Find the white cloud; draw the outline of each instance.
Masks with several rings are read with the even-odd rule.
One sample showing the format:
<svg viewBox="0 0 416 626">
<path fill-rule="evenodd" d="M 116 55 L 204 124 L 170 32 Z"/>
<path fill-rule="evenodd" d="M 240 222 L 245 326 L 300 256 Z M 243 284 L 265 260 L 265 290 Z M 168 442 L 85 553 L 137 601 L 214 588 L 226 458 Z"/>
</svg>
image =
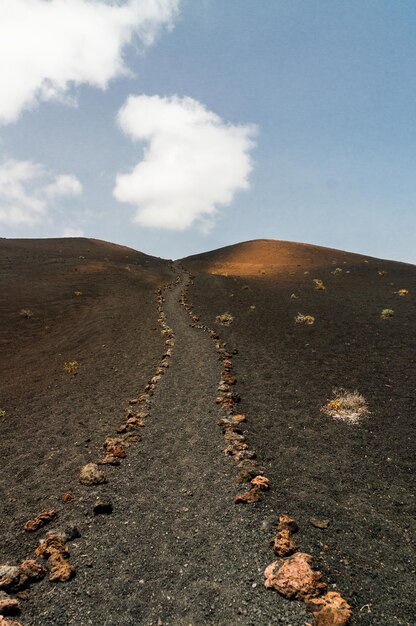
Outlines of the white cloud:
<svg viewBox="0 0 416 626">
<path fill-rule="evenodd" d="M 54 177 L 39 164 L 27 161 L 8 160 L 0 166 L 0 222 L 10 225 L 30 225 L 41 221 L 47 217 L 50 203 L 66 196 L 80 195 L 82 191 L 82 186 L 78 179 L 71 175 L 62 175 Z"/>
<path fill-rule="evenodd" d="M 128 72 L 123 60 L 123 48 L 136 37 L 146 46 L 152 44 L 160 28 L 164 26 L 171 27 L 179 5 L 180 0 L 127 0 L 123 3 L 93 0 L 0 0 L 0 123 L 9 123 L 15 121 L 23 110 L 43 100 L 60 99 L 67 100 L 74 85 L 88 84 L 104 89 L 110 80 Z"/>
<path fill-rule="evenodd" d="M 68 226 L 66 227 L 65 227 L 62 233 L 62 237 L 84 237 L 84 232 L 81 228 L 77 227 L 74 227 Z"/>
<path fill-rule="evenodd" d="M 249 188 L 248 176 L 253 167 L 249 153 L 254 146 L 255 126 L 225 124 L 219 116 L 205 108 L 202 104 L 191 98 L 148 96 L 130 96 L 118 114 L 118 121 L 123 131 L 134 140 L 145 143 L 144 158 L 128 173 L 118 174 L 114 194 L 117 200 L 138 206 L 135 221 L 142 225 L 175 230 L 184 230 L 190 227 L 197 221 L 204 226 L 210 225 L 219 206 L 229 204 L 237 191 Z"/>
</svg>

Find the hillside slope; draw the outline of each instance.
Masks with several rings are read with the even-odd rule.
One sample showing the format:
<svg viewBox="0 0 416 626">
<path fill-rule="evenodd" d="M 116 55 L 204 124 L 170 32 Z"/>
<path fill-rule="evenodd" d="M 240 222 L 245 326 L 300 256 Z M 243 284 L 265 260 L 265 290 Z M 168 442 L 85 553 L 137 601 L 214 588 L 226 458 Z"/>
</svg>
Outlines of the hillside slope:
<svg viewBox="0 0 416 626">
<path fill-rule="evenodd" d="M 414 535 L 414 490 L 416 401 L 414 391 L 416 347 L 416 267 L 308 245 L 265 240 L 248 242 L 183 259 L 182 264 L 196 275 L 189 298 L 201 322 L 217 329 L 230 347 L 239 349 L 234 361 L 237 389 L 243 399 L 237 409 L 249 417 L 251 438 L 260 458 L 267 461 L 267 471 L 275 488 L 269 498 L 276 511 L 295 516 L 302 530 L 298 538 L 302 549 L 318 556 L 322 570 L 353 603 L 355 624 L 412 624 L 415 616 L 411 590 L 415 567 L 410 536 Z M 367 401 L 370 413 L 359 425 L 353 426 L 325 415 L 320 409 L 330 399 L 334 388 L 360 391 Z M 322 531 L 309 524 L 312 517 L 330 519 L 329 527 Z M 228 328 L 216 323 L 215 318 L 226 311 L 235 318 Z M 298 312 L 316 318 L 313 325 L 295 324 Z M 382 319 L 381 310 L 394 309 L 394 317 Z M 322 281 L 325 289 L 316 289 L 315 279 Z M 396 293 L 404 288 L 410 292 L 404 296 Z"/>
<path fill-rule="evenodd" d="M 18 540 L 24 522 L 32 515 L 59 502 L 59 496 L 76 484 L 79 467 L 97 451 L 110 427 L 118 422 L 122 413 L 120 404 L 144 386 L 163 347 L 157 324 L 154 290 L 170 277 L 167 263 L 127 248 L 95 240 L 76 239 L 0 240 L 0 343 L 2 357 L 0 361 L 0 408 L 6 413 L 1 419 L 0 455 L 1 461 L 0 501 L 0 533 L 4 539 L 2 543 L 2 558 L 13 559 L 25 549 Z M 76 375 L 64 372 L 64 363 L 78 362 Z"/>
</svg>

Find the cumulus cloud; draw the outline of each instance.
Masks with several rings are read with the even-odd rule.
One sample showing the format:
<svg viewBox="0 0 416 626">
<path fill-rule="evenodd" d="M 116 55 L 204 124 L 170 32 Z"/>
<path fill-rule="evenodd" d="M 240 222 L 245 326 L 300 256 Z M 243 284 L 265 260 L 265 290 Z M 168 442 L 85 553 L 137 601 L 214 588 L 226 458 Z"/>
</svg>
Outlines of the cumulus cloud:
<svg viewBox="0 0 416 626">
<path fill-rule="evenodd" d="M 9 123 L 15 121 L 23 110 L 41 101 L 68 98 L 74 85 L 87 84 L 104 89 L 110 80 L 128 72 L 123 59 L 123 49 L 136 38 L 145 46 L 151 45 L 161 27 L 171 27 L 181 0 L 127 0 L 123 3 L 97 0 L 0 0 L 0 123 Z"/>
<path fill-rule="evenodd" d="M 249 188 L 248 176 L 253 167 L 249 152 L 254 146 L 255 126 L 227 124 L 217 115 L 192 98 L 148 96 L 129 96 L 118 115 L 118 122 L 125 134 L 134 140 L 144 143 L 144 158 L 128 173 L 118 173 L 114 193 L 117 200 L 135 205 L 138 209 L 134 220 L 141 225 L 175 230 L 184 230 L 190 227 L 197 221 L 205 227 L 211 224 L 218 207 L 229 204 L 238 190 Z"/>
<path fill-rule="evenodd" d="M 71 175 L 60 175 L 55 177 L 48 172 L 39 164 L 27 161 L 8 160 L 0 166 L 0 222 L 10 225 L 29 225 L 42 221 L 47 215 L 51 203 L 67 196 L 79 195 L 82 191 L 82 185 L 76 177 Z"/>
</svg>

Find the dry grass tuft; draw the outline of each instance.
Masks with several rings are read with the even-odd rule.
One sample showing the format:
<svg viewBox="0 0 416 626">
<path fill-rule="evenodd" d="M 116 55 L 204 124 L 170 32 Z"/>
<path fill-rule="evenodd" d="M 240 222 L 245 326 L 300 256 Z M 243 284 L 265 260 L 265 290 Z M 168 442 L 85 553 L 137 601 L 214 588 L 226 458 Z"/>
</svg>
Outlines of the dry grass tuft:
<svg viewBox="0 0 416 626">
<path fill-rule="evenodd" d="M 221 324 L 225 326 L 229 326 L 234 320 L 234 318 L 230 313 L 226 312 L 224 313 L 216 316 L 216 321 Z"/>
<path fill-rule="evenodd" d="M 384 319 L 390 318 L 394 316 L 394 310 L 387 308 L 386 308 L 381 311 L 381 317 Z"/>
<path fill-rule="evenodd" d="M 311 325 L 313 325 L 315 321 L 315 317 L 312 317 L 314 316 L 308 314 L 306 315 L 300 313 L 299 312 L 295 318 L 295 322 L 298 324 Z"/>
<path fill-rule="evenodd" d="M 6 415 L 6 411 L 2 409 L 0 409 L 0 418 L 3 417 L 7 416 Z"/>
<path fill-rule="evenodd" d="M 63 368 L 66 373 L 75 373 L 78 369 L 79 365 L 77 361 L 70 361 L 64 363 L 64 367 Z"/>
<path fill-rule="evenodd" d="M 333 391 L 333 399 L 329 400 L 321 409 L 322 412 L 329 416 L 353 425 L 359 423 L 363 417 L 369 414 L 368 408 L 364 396 L 357 391 L 349 391 L 342 388 L 335 388 Z"/>
<path fill-rule="evenodd" d="M 398 294 L 397 295 L 401 296 L 405 296 L 409 294 L 409 293 L 408 289 L 400 289 L 394 293 Z"/>
<path fill-rule="evenodd" d="M 22 309 L 19 311 L 19 315 L 27 319 L 29 319 L 33 317 L 33 311 L 30 309 Z"/>
<path fill-rule="evenodd" d="M 315 278 L 313 281 L 316 290 L 325 290 L 326 288 L 322 280 L 320 279 Z"/>
<path fill-rule="evenodd" d="M 82 296 L 82 291 L 77 290 L 73 292 L 73 295 L 76 297 Z"/>
</svg>

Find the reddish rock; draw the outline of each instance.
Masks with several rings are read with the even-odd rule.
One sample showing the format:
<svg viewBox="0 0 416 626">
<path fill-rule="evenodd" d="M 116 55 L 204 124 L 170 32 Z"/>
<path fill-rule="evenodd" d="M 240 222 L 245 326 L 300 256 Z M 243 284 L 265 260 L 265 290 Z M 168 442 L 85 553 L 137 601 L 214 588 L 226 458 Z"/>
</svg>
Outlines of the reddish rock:
<svg viewBox="0 0 416 626">
<path fill-rule="evenodd" d="M 62 497 L 62 502 L 65 504 L 74 500 L 75 498 L 75 497 L 71 491 L 68 491 L 64 493 Z"/>
<path fill-rule="evenodd" d="M 19 601 L 16 599 L 9 596 L 4 592 L 0 590 L 0 615 L 7 615 L 15 613 L 19 610 Z"/>
<path fill-rule="evenodd" d="M 42 564 L 37 561 L 33 559 L 28 559 L 23 561 L 19 567 L 20 573 L 20 579 L 19 586 L 25 586 L 31 583 L 36 582 L 42 579 L 46 575 L 45 569 Z"/>
<path fill-rule="evenodd" d="M 321 597 L 312 599 L 307 602 L 307 607 L 312 613 L 314 617 L 314 626 L 344 626 L 348 624 L 352 614 L 351 607 L 342 597 L 338 592 L 329 592 Z"/>
<path fill-rule="evenodd" d="M 242 423 L 247 421 L 247 419 L 245 415 L 241 414 L 238 414 L 231 417 L 232 421 L 236 423 Z"/>
<path fill-rule="evenodd" d="M 286 529 L 279 530 L 274 540 L 273 549 L 278 557 L 285 557 L 290 555 L 294 553 L 296 549 L 296 545 L 292 537 L 290 530 Z"/>
<path fill-rule="evenodd" d="M 270 487 L 270 482 L 268 478 L 264 476 L 260 475 L 256 475 L 251 481 L 251 484 L 256 487 L 260 488 L 262 490 L 268 490 Z"/>
<path fill-rule="evenodd" d="M 322 573 L 312 568 L 312 559 L 311 555 L 303 553 L 297 553 L 283 560 L 279 560 L 272 563 L 266 568 L 264 573 L 265 579 L 265 587 L 274 589 L 283 596 L 289 599 L 305 600 L 319 595 L 326 589 L 326 585 L 322 580 Z"/>
<path fill-rule="evenodd" d="M 241 503 L 245 504 L 250 503 L 256 503 L 262 499 L 262 492 L 258 487 L 254 487 L 244 493 L 239 495 L 235 499 L 235 503 Z"/>
<path fill-rule="evenodd" d="M 33 519 L 27 521 L 24 526 L 24 530 L 28 532 L 32 532 L 45 525 L 55 518 L 58 514 L 55 509 L 51 509 L 41 513 Z"/>
<path fill-rule="evenodd" d="M 75 567 L 65 559 L 69 553 L 65 544 L 65 536 L 60 533 L 48 533 L 44 539 L 42 539 L 38 547 L 35 551 L 35 555 L 47 559 L 50 570 L 49 580 L 53 582 L 67 582 L 75 573 Z"/>
<path fill-rule="evenodd" d="M 299 529 L 298 525 L 295 519 L 290 517 L 285 514 L 283 514 L 279 516 L 278 526 L 278 530 L 289 529 L 292 533 L 296 533 Z"/>
</svg>

